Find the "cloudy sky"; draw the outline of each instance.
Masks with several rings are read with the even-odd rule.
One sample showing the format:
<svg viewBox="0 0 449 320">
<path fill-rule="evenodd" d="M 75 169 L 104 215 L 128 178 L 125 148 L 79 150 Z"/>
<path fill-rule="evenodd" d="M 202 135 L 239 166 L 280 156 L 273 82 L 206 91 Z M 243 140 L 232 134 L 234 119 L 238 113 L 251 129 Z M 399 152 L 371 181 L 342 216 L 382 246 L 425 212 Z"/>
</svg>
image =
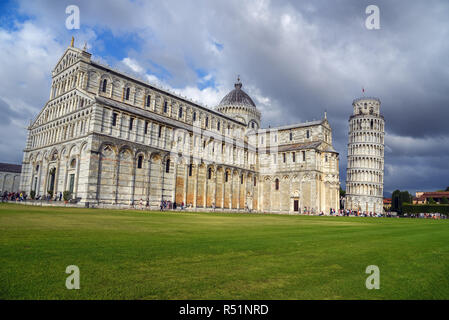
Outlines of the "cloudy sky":
<svg viewBox="0 0 449 320">
<path fill-rule="evenodd" d="M 449 1 L 383 1 L 379 0 L 249 1 L 245 0 L 145 1 L 137 0 L 91 1 L 1 1 L 0 9 L 0 162 L 20 163 L 26 138 L 26 127 L 49 98 L 52 69 L 74 36 L 76 46 L 81 47 L 86 43 L 94 58 L 122 70 L 138 75 L 212 107 L 232 88 L 238 74 L 242 77 L 243 88 L 253 99 L 262 113 L 264 127 L 321 119 L 326 109 L 333 130 L 334 146 L 340 154 L 340 170 L 342 187 L 345 183 L 348 128 L 348 119 L 352 112 L 352 100 L 360 96 L 364 86 L 366 95 L 379 97 L 382 102 L 381 110 L 386 120 L 385 175 L 385 191 L 402 190 L 435 190 L 449 187 Z M 369 30 L 365 27 L 366 7 L 373 4 L 380 8 L 380 30 Z M 80 10 L 80 30 L 66 29 L 66 8 L 76 4 Z"/>
</svg>

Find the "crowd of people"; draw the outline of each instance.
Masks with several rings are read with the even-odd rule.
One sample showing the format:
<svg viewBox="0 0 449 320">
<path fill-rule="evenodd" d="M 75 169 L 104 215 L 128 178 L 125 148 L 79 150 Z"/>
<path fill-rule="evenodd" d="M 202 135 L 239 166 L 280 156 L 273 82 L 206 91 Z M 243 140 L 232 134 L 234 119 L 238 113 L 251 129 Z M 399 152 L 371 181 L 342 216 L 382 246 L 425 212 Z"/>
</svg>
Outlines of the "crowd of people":
<svg viewBox="0 0 449 320">
<path fill-rule="evenodd" d="M 1 195 L 2 202 L 9 201 L 26 201 L 27 197 L 27 194 L 23 192 L 12 192 L 4 191 Z"/>
<path fill-rule="evenodd" d="M 447 215 L 436 213 L 405 214 L 401 216 L 395 215 L 389 212 L 383 213 L 363 212 L 359 210 L 353 210 L 345 209 L 337 210 L 333 208 L 330 208 L 329 213 L 330 216 L 363 217 L 398 217 L 413 218 L 436 219 L 447 219 Z M 5 191 L 0 194 L 2 202 L 9 201 L 14 201 L 19 202 L 27 200 L 28 196 L 25 192 L 11 192 Z M 160 204 L 160 211 L 181 209 L 179 210 L 183 210 L 187 207 L 184 203 L 178 204 L 169 200 L 163 200 Z M 52 197 L 50 195 L 44 196 L 37 196 L 32 200 L 57 201 L 62 201 L 62 192 Z M 322 211 L 318 212 L 313 208 L 305 207 L 302 213 L 305 215 L 314 215 L 323 216 L 326 214 Z M 141 210 L 144 208 L 144 203 L 141 198 L 138 204 Z M 150 208 L 147 200 L 145 204 L 146 209 Z M 246 208 L 248 212 L 253 211 Z M 213 209 L 215 209 L 215 204 L 213 204 Z"/>
</svg>

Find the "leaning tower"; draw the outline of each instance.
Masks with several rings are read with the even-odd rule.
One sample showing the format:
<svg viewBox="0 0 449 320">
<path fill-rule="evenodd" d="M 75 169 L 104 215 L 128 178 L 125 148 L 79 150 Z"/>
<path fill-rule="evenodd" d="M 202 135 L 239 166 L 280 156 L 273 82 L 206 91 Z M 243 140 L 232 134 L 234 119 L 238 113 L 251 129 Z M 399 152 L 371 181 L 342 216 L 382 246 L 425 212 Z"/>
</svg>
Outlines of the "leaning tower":
<svg viewBox="0 0 449 320">
<path fill-rule="evenodd" d="M 345 208 L 352 210 L 359 210 L 363 212 L 382 213 L 383 209 L 383 186 L 384 164 L 384 117 L 380 113 L 380 100 L 377 98 L 361 97 L 353 101 L 353 113 L 349 120 L 348 162 L 347 167 Z"/>
</svg>

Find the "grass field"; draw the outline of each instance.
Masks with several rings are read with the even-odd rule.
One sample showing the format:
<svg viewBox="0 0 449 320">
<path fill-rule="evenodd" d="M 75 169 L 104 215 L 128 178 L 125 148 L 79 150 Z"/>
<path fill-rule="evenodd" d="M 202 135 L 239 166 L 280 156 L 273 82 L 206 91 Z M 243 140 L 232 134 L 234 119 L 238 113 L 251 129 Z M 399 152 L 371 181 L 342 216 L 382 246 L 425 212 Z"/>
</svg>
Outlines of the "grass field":
<svg viewBox="0 0 449 320">
<path fill-rule="evenodd" d="M 449 221 L 376 218 L 291 216 L 277 215 L 154 212 L 89 209 L 35 207 L 10 204 L 0 204 L 0 299 L 449 299 Z M 380 290 L 368 290 L 365 286 L 366 275 L 365 270 L 368 265 L 377 265 L 380 269 Z M 68 265 L 77 265 L 80 270 L 80 290 L 68 290 L 65 286 L 66 275 L 65 270 Z"/>
</svg>

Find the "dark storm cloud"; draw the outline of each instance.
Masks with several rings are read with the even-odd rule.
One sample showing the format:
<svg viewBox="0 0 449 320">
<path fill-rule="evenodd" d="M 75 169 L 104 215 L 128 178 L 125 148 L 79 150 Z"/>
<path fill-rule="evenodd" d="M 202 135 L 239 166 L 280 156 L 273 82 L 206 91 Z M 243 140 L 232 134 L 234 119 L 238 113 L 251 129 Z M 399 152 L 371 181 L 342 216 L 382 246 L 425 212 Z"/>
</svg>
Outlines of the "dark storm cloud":
<svg viewBox="0 0 449 320">
<path fill-rule="evenodd" d="M 398 188 L 412 190 L 444 188 L 449 180 L 447 164 L 449 131 L 448 127 L 449 105 L 449 1 L 409 1 L 365 0 L 330 1 L 326 0 L 302 1 L 173 1 L 144 2 L 119 0 L 113 2 L 79 1 L 83 30 L 96 27 L 112 31 L 116 36 L 134 32 L 140 39 L 139 48 L 129 48 L 128 56 L 150 71 L 155 64 L 163 67 L 170 75 L 168 84 L 175 88 L 197 86 L 197 68 L 212 73 L 219 93 L 230 90 L 237 74 L 242 76 L 244 88 L 253 98 L 262 112 L 263 124 L 272 126 L 322 118 L 325 109 L 332 127 L 335 147 L 340 154 L 341 183 L 344 187 L 346 172 L 346 153 L 348 138 L 348 119 L 352 112 L 352 100 L 360 96 L 362 87 L 366 87 L 366 95 L 379 97 L 382 101 L 381 110 L 386 119 L 385 190 L 390 192 Z M 34 16 L 38 24 L 57 30 L 62 23 L 60 11 L 71 1 L 62 1 L 55 5 L 53 1 L 24 1 L 20 11 Z M 380 8 L 380 30 L 368 30 L 365 26 L 365 7 L 374 4 Z M 92 47 L 101 46 L 101 40 L 92 35 Z M 216 41 L 223 46 L 219 52 L 210 45 Z M 55 31 L 61 37 L 63 31 Z M 48 92 L 42 92 L 44 98 Z"/>
</svg>

